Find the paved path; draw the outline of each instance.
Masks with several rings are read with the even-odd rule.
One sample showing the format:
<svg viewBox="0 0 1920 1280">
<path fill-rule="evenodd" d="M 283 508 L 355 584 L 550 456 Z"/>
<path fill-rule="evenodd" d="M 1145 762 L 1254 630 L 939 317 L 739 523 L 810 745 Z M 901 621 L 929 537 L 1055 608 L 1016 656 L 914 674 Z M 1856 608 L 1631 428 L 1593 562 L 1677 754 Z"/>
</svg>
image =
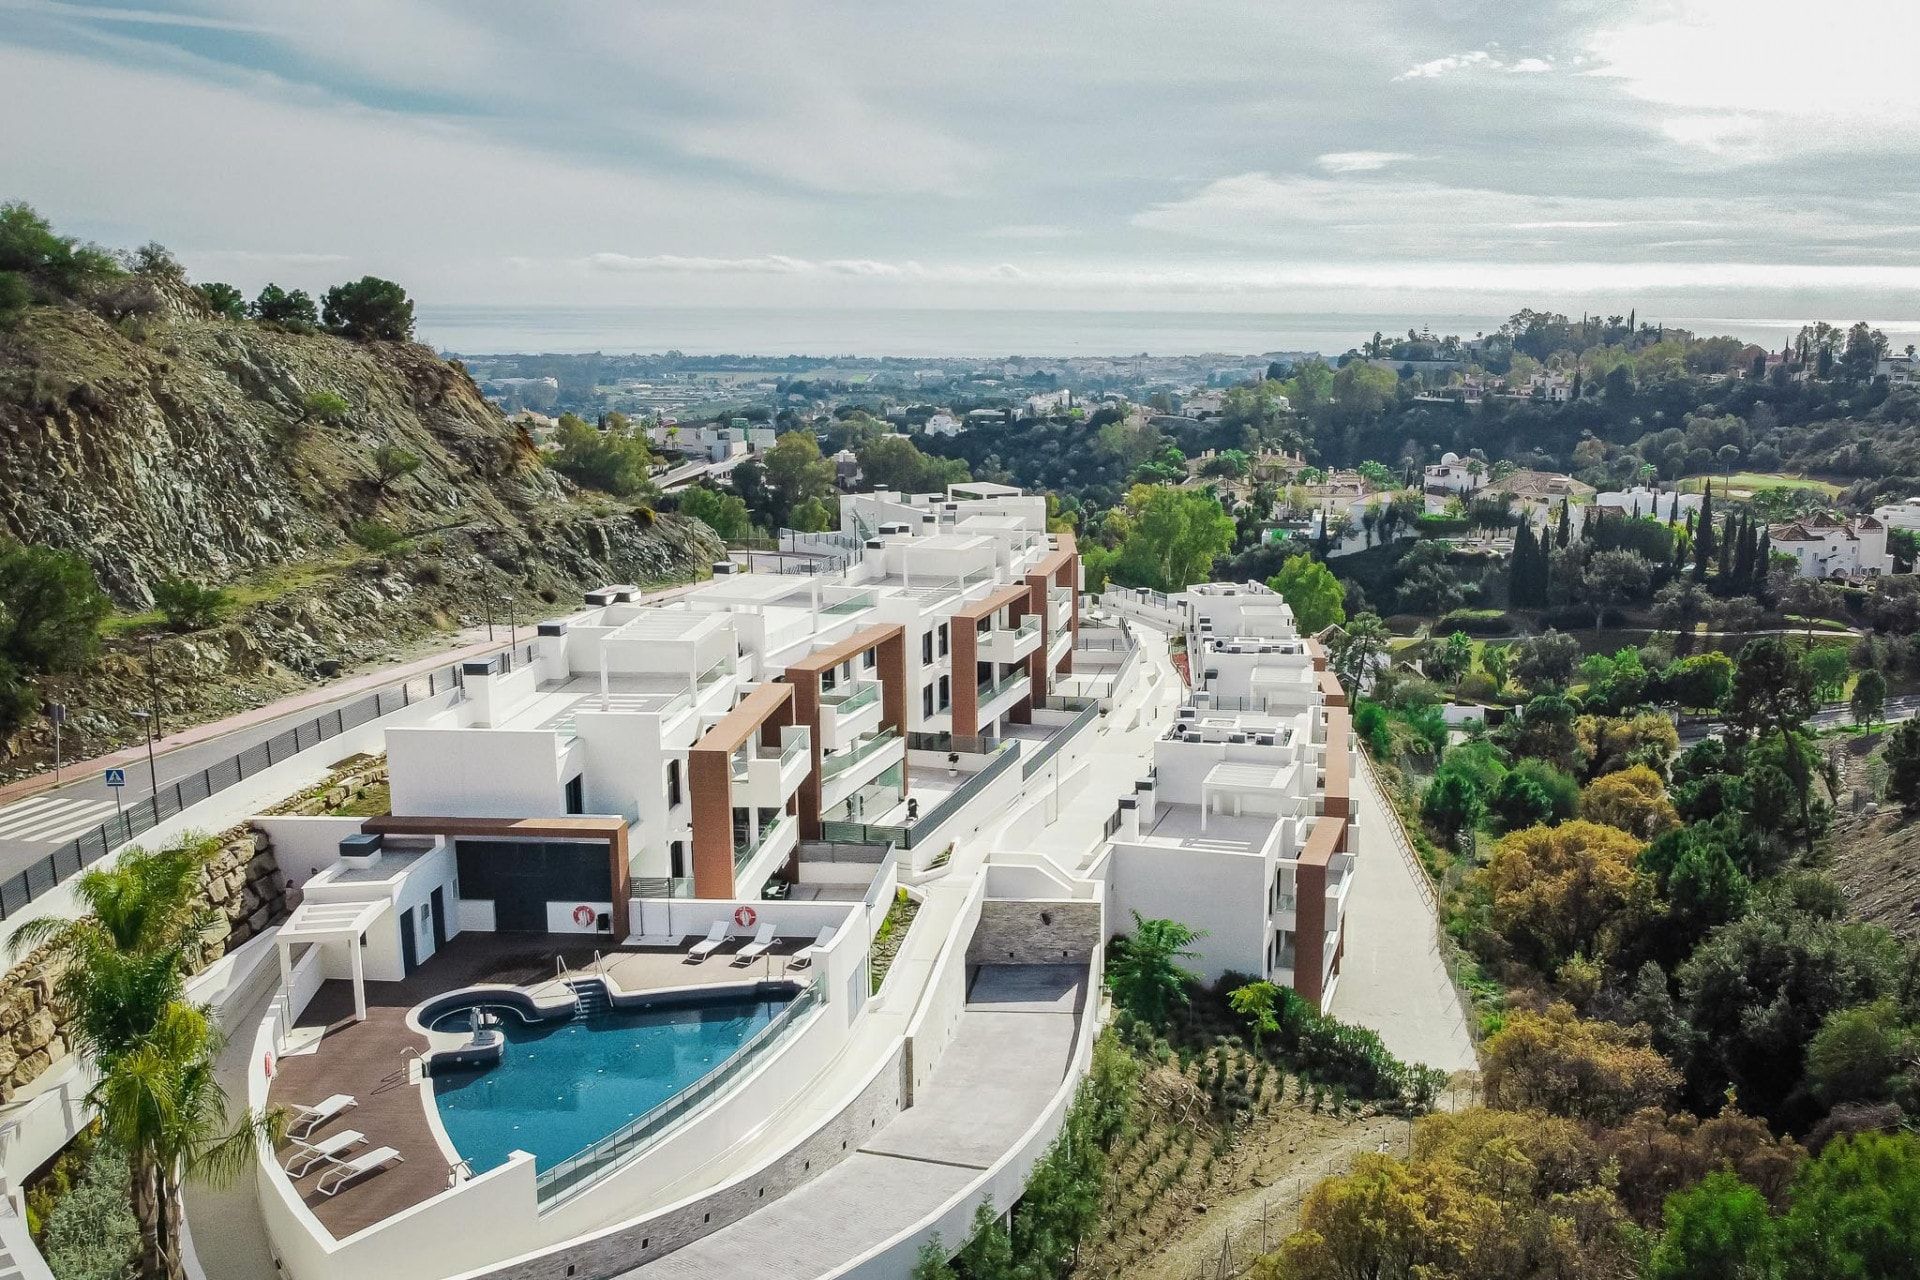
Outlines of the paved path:
<svg viewBox="0 0 1920 1280">
<path fill-rule="evenodd" d="M 637 1280 L 814 1280 L 913 1226 L 985 1173 L 1033 1124 L 1064 1080 L 1085 998 L 1085 969 L 1069 966 L 985 966 L 976 976 L 955 1035 L 914 1105 L 880 1130 L 849 1158 L 765 1208 L 626 1275 Z"/>
<path fill-rule="evenodd" d="M 1395 1055 L 1453 1073 L 1478 1067 L 1461 1004 L 1439 946 L 1435 910 L 1425 887 L 1425 877 L 1403 845 L 1396 822 L 1365 760 L 1353 781 L 1363 843 L 1347 908 L 1345 953 L 1330 1012 L 1343 1020 L 1374 1029 Z"/>
<path fill-rule="evenodd" d="M 251 1166 L 229 1185 L 218 1189 L 199 1179 L 187 1179 L 183 1195 L 186 1219 L 194 1253 L 207 1280 L 265 1280 L 277 1274 L 256 1187 L 256 1171 Z M 277 993 L 277 982 L 245 1013 L 228 1021 L 233 1030 L 216 1063 L 216 1076 L 227 1097 L 230 1115 L 237 1116 L 245 1107 L 247 1069 L 255 1039 L 254 1032 L 267 1013 Z"/>
</svg>

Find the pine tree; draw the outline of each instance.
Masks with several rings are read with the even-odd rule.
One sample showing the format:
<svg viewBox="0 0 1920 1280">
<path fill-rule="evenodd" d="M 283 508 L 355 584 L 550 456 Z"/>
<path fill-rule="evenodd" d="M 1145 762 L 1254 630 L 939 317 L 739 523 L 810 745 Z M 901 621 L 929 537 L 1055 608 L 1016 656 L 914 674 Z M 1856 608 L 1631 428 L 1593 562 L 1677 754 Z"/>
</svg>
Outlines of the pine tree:
<svg viewBox="0 0 1920 1280">
<path fill-rule="evenodd" d="M 1696 582 L 1704 582 L 1715 552 L 1714 533 L 1712 524 L 1711 483 L 1709 479 L 1695 526 L 1694 548 L 1695 552 L 1694 578 Z"/>
</svg>

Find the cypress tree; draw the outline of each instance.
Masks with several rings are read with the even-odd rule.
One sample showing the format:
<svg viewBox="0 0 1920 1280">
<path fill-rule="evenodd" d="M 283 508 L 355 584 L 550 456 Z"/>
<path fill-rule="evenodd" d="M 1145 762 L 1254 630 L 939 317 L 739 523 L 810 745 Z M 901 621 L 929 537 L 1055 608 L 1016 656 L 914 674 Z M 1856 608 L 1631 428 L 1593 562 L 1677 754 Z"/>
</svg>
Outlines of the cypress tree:
<svg viewBox="0 0 1920 1280">
<path fill-rule="evenodd" d="M 1568 547 L 1570 539 L 1570 500 L 1564 501 L 1561 505 L 1557 531 L 1555 538 L 1556 545 L 1561 548 Z"/>
<path fill-rule="evenodd" d="M 1696 582 L 1704 582 L 1715 550 L 1711 503 L 1711 483 L 1709 479 L 1695 526 L 1694 548 L 1695 552 L 1694 578 Z"/>
<path fill-rule="evenodd" d="M 1770 562 L 1770 532 L 1763 528 L 1759 533 L 1756 545 L 1749 591 L 1759 597 L 1765 593 Z"/>
<path fill-rule="evenodd" d="M 1724 518 L 1719 547 L 1717 568 L 1719 576 L 1731 582 L 1731 570 L 1733 549 L 1736 538 L 1735 515 L 1734 511 L 1729 511 Z"/>
<path fill-rule="evenodd" d="M 1523 520 L 1517 528 L 1513 553 L 1509 568 L 1508 587 L 1509 604 L 1517 607 L 1532 605 L 1530 597 L 1533 571 L 1534 540 L 1530 521 Z"/>
<path fill-rule="evenodd" d="M 1754 534 L 1751 519 L 1743 515 L 1740 523 L 1738 537 L 1733 562 L 1733 581 L 1741 590 L 1751 581 L 1752 560 L 1754 547 Z"/>
</svg>

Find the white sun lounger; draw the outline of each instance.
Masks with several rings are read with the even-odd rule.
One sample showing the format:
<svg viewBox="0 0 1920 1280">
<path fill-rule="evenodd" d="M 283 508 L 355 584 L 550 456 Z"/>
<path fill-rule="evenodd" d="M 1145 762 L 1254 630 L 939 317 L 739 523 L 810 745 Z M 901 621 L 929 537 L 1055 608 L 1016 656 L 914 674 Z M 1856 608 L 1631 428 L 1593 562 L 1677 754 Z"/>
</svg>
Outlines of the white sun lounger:
<svg viewBox="0 0 1920 1280">
<path fill-rule="evenodd" d="M 772 923 L 763 923 L 749 943 L 741 947 L 734 957 L 734 964 L 743 965 L 751 962 L 768 951 L 774 943 L 774 933 Z"/>
<path fill-rule="evenodd" d="M 294 1139 L 294 1145 L 299 1149 L 284 1167 L 289 1176 L 297 1178 L 305 1175 L 317 1165 L 330 1162 L 341 1153 L 364 1143 L 366 1137 L 358 1130 L 346 1130 L 328 1136 L 314 1143 Z"/>
<path fill-rule="evenodd" d="M 694 944 L 687 953 L 688 959 L 695 961 L 703 960 L 721 946 L 727 939 L 727 925 L 723 922 L 716 922 L 710 928 L 704 938 Z"/>
<path fill-rule="evenodd" d="M 351 1095 L 335 1094 L 310 1107 L 295 1104 L 291 1109 L 293 1113 L 288 1131 L 295 1136 L 304 1138 L 324 1124 L 357 1105 L 357 1099 Z"/>
<path fill-rule="evenodd" d="M 403 1157 L 392 1147 L 381 1147 L 363 1154 L 350 1161 L 339 1162 L 321 1173 L 316 1183 L 316 1189 L 322 1195 L 331 1197 L 358 1178 L 394 1163 L 404 1162 Z"/>
<path fill-rule="evenodd" d="M 789 966 L 810 966 L 830 941 L 836 931 L 835 926 L 826 926 L 819 931 L 814 942 L 798 951 L 789 962 Z"/>
</svg>

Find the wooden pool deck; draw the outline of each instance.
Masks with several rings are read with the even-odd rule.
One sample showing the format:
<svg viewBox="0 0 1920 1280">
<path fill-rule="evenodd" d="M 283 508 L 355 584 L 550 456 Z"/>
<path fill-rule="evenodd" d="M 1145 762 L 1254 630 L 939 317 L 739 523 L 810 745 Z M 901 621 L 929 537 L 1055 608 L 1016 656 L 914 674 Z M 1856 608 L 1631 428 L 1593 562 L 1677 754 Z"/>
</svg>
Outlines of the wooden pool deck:
<svg viewBox="0 0 1920 1280">
<path fill-rule="evenodd" d="M 408 1011 L 430 997 L 476 984 L 499 983 L 535 987 L 556 982 L 556 956 L 574 976 L 603 972 L 625 993 L 783 977 L 793 952 L 810 940 L 785 938 L 774 951 L 745 967 L 732 963 L 731 955 L 744 940 L 733 940 L 703 963 L 687 963 L 683 951 L 693 938 L 672 949 L 609 950 L 609 939 L 571 935 L 463 933 L 402 982 L 366 983 L 367 1019 L 354 1022 L 351 983 L 326 981 L 298 1020 L 294 1040 L 311 1042 L 278 1058 L 268 1098 L 276 1106 L 311 1105 L 339 1092 L 355 1096 L 358 1104 L 316 1131 L 315 1138 L 352 1129 L 366 1135 L 359 1152 L 389 1145 L 400 1153 L 404 1162 L 364 1176 L 332 1197 L 321 1196 L 316 1188 L 319 1169 L 294 1182 L 305 1203 L 338 1240 L 435 1196 L 450 1185 L 455 1172 L 438 1142 L 426 1110 L 433 1105 L 411 1073 L 409 1050 L 425 1051 L 428 1041 L 406 1024 Z M 298 1148 L 288 1144 L 277 1155 L 283 1168 Z M 602 956 L 596 971 L 595 948 Z"/>
</svg>

